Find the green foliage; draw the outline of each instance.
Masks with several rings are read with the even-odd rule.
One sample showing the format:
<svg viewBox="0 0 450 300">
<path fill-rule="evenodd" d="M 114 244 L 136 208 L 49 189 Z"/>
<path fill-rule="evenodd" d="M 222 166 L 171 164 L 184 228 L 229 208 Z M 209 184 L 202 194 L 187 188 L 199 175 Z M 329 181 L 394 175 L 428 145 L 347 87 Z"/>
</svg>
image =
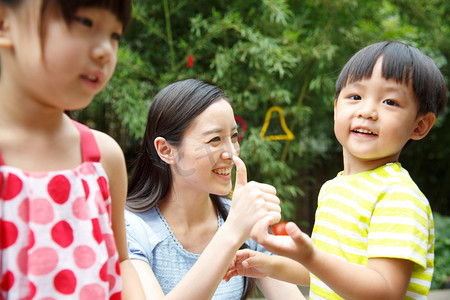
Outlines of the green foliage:
<svg viewBox="0 0 450 300">
<path fill-rule="evenodd" d="M 450 230 L 449 232 L 450 224 L 450 218 L 434 212 L 435 236 L 435 255 L 434 264 L 435 268 L 432 282 L 431 289 L 438 289 L 448 287 L 450 283 Z"/>
<path fill-rule="evenodd" d="M 248 129 L 241 143 L 241 154 L 248 167 L 250 179 L 274 184 L 282 201 L 284 219 L 296 221 L 308 230 L 313 222 L 318 187 L 342 168 L 341 149 L 334 137 L 333 121 L 334 84 L 340 70 L 348 59 L 359 49 L 373 42 L 389 39 L 406 42 L 418 47 L 435 60 L 447 78 L 450 72 L 448 61 L 450 50 L 448 16 L 450 12 L 450 2 L 442 0 L 369 0 L 365 1 L 349 0 L 214 0 L 166 0 L 158 1 L 134 0 L 134 20 L 123 42 L 115 75 L 108 87 L 87 110 L 77 113 L 78 117 L 115 136 L 124 148 L 128 159 L 132 159 L 144 130 L 148 103 L 161 88 L 175 81 L 188 78 L 198 78 L 221 87 L 233 102 L 235 113 L 246 121 Z M 426 141 L 417 143 L 402 156 L 402 162 L 408 169 L 430 200 L 434 209 L 445 214 L 450 214 L 448 206 L 449 185 L 439 184 L 444 177 L 450 183 L 448 165 L 449 137 L 445 129 L 450 121 L 444 113 Z M 296 137 L 293 141 L 268 141 L 259 136 L 267 110 L 274 105 L 282 107 L 287 125 Z M 194 67 L 186 68 L 186 61 L 189 54 L 195 55 Z M 280 130 L 275 119 L 270 122 L 269 130 L 274 133 Z"/>
</svg>

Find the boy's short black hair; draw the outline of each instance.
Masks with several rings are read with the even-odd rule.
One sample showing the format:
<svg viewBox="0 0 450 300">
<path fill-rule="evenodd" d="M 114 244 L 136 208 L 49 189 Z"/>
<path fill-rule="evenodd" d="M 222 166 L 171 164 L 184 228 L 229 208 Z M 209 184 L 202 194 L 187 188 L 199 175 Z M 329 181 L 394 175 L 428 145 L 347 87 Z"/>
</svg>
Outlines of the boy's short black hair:
<svg viewBox="0 0 450 300">
<path fill-rule="evenodd" d="M 374 66 L 379 58 L 382 57 L 382 76 L 386 79 L 393 79 L 399 82 L 403 82 L 408 86 L 412 84 L 412 88 L 418 105 L 418 115 L 422 115 L 431 112 L 438 116 L 444 108 L 447 100 L 447 88 L 442 74 L 431 58 L 424 54 L 416 48 L 399 42 L 387 41 L 372 44 L 358 51 L 347 63 L 342 70 L 336 82 L 336 90 L 335 99 L 338 99 L 340 92 L 347 84 L 371 77 Z"/>
</svg>

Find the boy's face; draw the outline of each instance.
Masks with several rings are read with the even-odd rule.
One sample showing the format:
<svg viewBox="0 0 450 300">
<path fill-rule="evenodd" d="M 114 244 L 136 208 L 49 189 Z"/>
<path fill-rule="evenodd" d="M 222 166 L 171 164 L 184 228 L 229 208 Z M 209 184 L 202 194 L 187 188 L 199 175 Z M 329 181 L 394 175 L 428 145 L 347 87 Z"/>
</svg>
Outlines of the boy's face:
<svg viewBox="0 0 450 300">
<path fill-rule="evenodd" d="M 41 1 L 25 1 L 18 9 L 11 9 L 7 20 L 10 25 L 8 34 L 12 44 L 12 51 L 6 52 L 8 63 L 2 64 L 2 76 L 19 85 L 17 90 L 24 94 L 22 98 L 38 99 L 43 104 L 47 106 L 70 110 L 83 108 L 89 104 L 93 97 L 103 89 L 113 74 L 117 60 L 118 40 L 122 31 L 122 25 L 111 11 L 98 8 L 81 8 L 76 12 L 74 21 L 68 25 L 56 8 L 49 5 L 41 21 L 39 6 L 35 3 Z M 42 34 L 38 31 L 42 23 Z"/>
<path fill-rule="evenodd" d="M 423 130 L 424 116 L 417 117 L 418 106 L 416 102 L 412 88 L 403 83 L 399 83 L 392 79 L 387 80 L 381 76 L 381 58 L 375 65 L 371 78 L 351 83 L 345 86 L 341 91 L 338 98 L 335 102 L 334 116 L 335 124 L 334 128 L 336 137 L 343 147 L 344 157 L 344 168 L 355 166 L 349 172 L 356 173 L 375 168 L 389 162 L 397 161 L 403 147 L 409 139 L 419 139 L 426 135 L 429 129 L 427 129 L 425 135 L 421 136 Z"/>
</svg>

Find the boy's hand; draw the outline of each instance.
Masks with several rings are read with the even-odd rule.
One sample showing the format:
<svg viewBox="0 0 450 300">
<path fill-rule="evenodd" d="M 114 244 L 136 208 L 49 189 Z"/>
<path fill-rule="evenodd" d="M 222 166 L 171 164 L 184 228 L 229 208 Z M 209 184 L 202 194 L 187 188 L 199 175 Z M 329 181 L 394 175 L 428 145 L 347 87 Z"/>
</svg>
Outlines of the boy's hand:
<svg viewBox="0 0 450 300">
<path fill-rule="evenodd" d="M 302 263 L 310 258 L 315 249 L 309 236 L 302 232 L 296 224 L 292 222 L 288 222 L 286 225 L 286 231 L 289 236 L 276 236 L 268 233 L 268 228 L 272 220 L 269 218 L 264 218 L 256 224 L 252 230 L 251 236 L 255 241 L 264 246 L 267 250 L 279 255 L 288 257 Z"/>
<path fill-rule="evenodd" d="M 224 280 L 228 282 L 232 277 L 237 276 L 244 276 L 256 278 L 261 278 L 265 277 L 270 276 L 270 256 L 266 254 L 257 251 L 246 249 L 237 252 L 235 257 L 232 262 L 225 276 L 224 275 Z"/>
</svg>

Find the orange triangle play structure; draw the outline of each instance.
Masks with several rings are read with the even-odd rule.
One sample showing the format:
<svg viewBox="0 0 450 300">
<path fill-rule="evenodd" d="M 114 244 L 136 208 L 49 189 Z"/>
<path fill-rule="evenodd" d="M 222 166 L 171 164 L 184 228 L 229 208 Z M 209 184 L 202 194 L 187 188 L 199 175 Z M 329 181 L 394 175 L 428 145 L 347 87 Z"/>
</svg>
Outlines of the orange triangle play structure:
<svg viewBox="0 0 450 300">
<path fill-rule="evenodd" d="M 291 131 L 287 128 L 283 112 L 280 106 L 274 106 L 270 108 L 267 110 L 264 123 L 260 133 L 261 137 L 262 137 L 268 140 L 293 140 L 295 137 Z M 278 112 L 278 113 L 280 117 L 280 124 L 285 134 L 281 135 L 273 135 L 267 136 L 265 135 L 270 123 L 271 116 L 274 111 Z"/>
</svg>

